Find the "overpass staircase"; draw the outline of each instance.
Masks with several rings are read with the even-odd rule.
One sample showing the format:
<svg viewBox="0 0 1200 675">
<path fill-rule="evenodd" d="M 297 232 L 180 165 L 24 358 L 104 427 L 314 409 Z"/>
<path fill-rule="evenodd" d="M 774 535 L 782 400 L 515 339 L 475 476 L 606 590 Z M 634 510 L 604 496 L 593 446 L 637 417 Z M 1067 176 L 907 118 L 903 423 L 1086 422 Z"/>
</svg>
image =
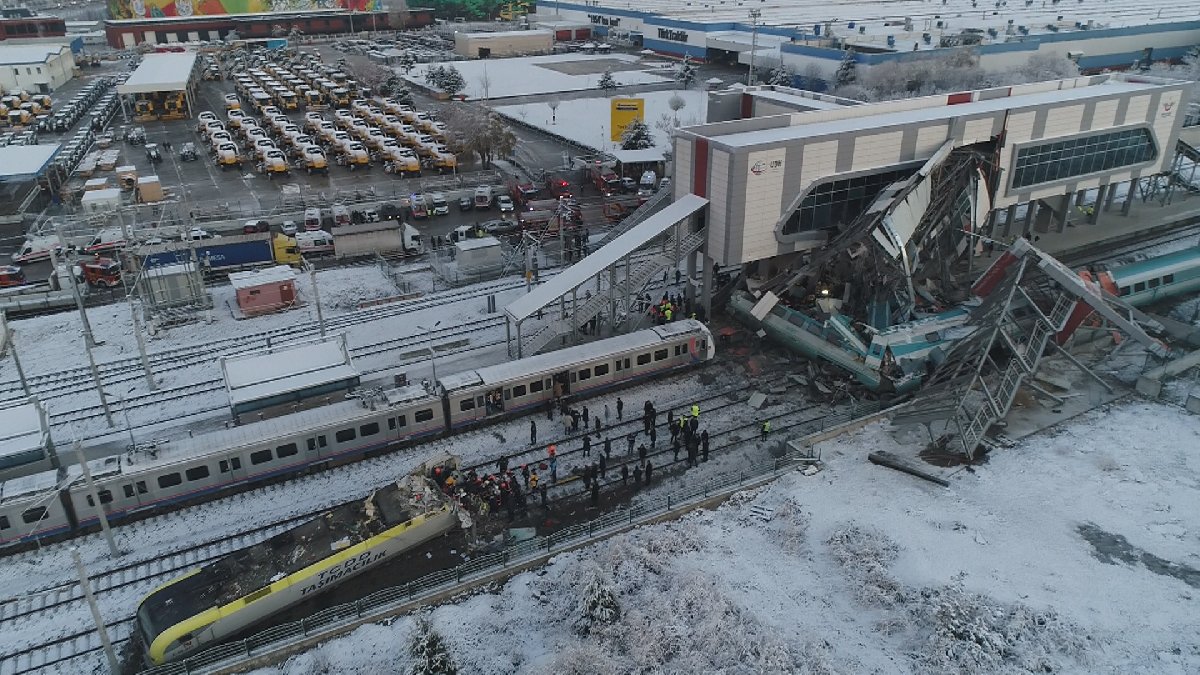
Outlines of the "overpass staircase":
<svg viewBox="0 0 1200 675">
<path fill-rule="evenodd" d="M 594 318 L 609 310 L 619 313 L 622 309 L 639 324 L 642 313 L 630 310 L 652 281 L 666 270 L 674 269 L 703 246 L 707 236 L 706 228 L 684 234 L 680 237 L 671 236 L 664 239 L 662 244 L 651 249 L 643 248 L 637 256 L 631 258 L 627 266 L 617 265 L 610 269 L 610 274 L 601 276 L 599 284 L 582 298 L 563 299 L 558 309 L 549 309 L 544 313 L 550 316 L 543 324 L 522 338 L 521 354 L 536 354 L 558 339 L 566 339 Z M 650 216 L 656 209 L 650 209 L 642 217 Z M 636 211 L 628 220 L 638 216 Z M 652 204 L 653 199 L 643 206 Z"/>
</svg>

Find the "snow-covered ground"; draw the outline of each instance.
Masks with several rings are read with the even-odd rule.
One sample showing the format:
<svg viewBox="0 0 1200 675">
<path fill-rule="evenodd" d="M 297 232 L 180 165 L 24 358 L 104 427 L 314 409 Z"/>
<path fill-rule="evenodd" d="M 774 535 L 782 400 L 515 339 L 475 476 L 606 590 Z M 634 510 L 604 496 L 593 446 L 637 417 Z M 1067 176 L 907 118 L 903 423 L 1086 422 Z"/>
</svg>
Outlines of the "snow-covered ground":
<svg viewBox="0 0 1200 675">
<path fill-rule="evenodd" d="M 472 99 L 492 99 L 525 95 L 567 92 L 596 89 L 605 67 L 610 67 L 615 80 L 621 85 L 648 84 L 670 81 L 673 76 L 665 70 L 669 64 L 656 60 L 647 62 L 637 56 L 624 54 L 596 55 L 575 53 L 541 56 L 452 62 L 465 79 L 466 87 L 461 93 Z M 427 87 L 424 77 L 427 69 L 441 64 L 422 64 L 406 74 L 400 73 L 404 78 Z M 602 67 L 588 68 L 586 62 L 600 63 Z M 567 64 L 561 69 L 555 69 L 555 64 Z"/>
<path fill-rule="evenodd" d="M 905 453 L 882 423 L 823 445 L 825 470 L 810 478 L 794 472 L 759 490 L 740 494 L 721 507 L 639 530 L 593 547 L 557 556 L 542 569 L 520 574 L 501 586 L 425 613 L 462 673 L 772 672 L 823 673 L 1194 673 L 1200 671 L 1200 613 L 1194 611 L 1200 580 L 1200 533 L 1192 516 L 1200 505 L 1200 420 L 1169 406 L 1129 401 L 1093 412 L 993 455 L 987 464 L 956 474 L 949 490 L 867 463 L 867 451 L 887 449 Z M 371 625 L 260 673 L 368 673 L 386 662 L 389 672 L 404 672 L 413 662 L 408 647 L 417 619 L 409 615 L 388 625 Z M 615 598 L 616 612 L 594 611 L 585 619 L 584 599 Z M 751 510 L 774 514 L 765 520 Z"/>
<path fill-rule="evenodd" d="M 619 144 L 610 140 L 611 120 L 610 99 L 602 97 L 562 100 L 554 116 L 547 103 L 534 103 L 494 107 L 500 114 L 540 128 L 598 150 L 619 149 Z M 689 126 L 707 122 L 707 92 L 700 90 L 642 92 L 634 96 L 645 100 L 645 121 L 653 132 L 657 149 L 669 150 L 670 129 L 676 126 Z M 676 94 L 683 100 L 685 106 L 676 112 L 671 110 L 669 102 Z M 679 125 L 674 124 L 677 117 Z"/>
</svg>

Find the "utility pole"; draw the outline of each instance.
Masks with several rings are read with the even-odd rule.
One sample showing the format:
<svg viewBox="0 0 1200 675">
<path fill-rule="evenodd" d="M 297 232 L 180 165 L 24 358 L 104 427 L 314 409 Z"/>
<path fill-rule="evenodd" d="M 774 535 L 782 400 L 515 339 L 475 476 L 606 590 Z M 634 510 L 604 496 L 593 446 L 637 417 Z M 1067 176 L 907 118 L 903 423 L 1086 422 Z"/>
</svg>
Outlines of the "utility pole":
<svg viewBox="0 0 1200 675">
<path fill-rule="evenodd" d="M 26 397 L 32 396 L 31 390 L 28 384 L 27 379 L 20 361 L 15 343 L 15 333 L 8 323 L 2 312 L 0 312 L 0 319 L 0 325 L 3 325 L 6 332 L 6 341 L 11 352 L 22 388 Z"/>
<path fill-rule="evenodd" d="M 101 404 L 107 423 L 110 428 L 115 426 L 113 420 L 111 412 L 96 363 L 91 350 L 85 343 L 85 350 L 89 363 L 91 374 L 96 388 L 99 395 Z"/>
<path fill-rule="evenodd" d="M 85 456 L 80 441 L 74 440 L 73 447 L 77 461 L 81 467 L 90 499 L 91 499 L 112 557 L 121 557 L 121 552 L 116 545 L 105 512 L 101 503 Z"/>
<path fill-rule="evenodd" d="M 326 328 L 323 315 L 318 286 L 316 281 L 315 268 L 310 265 L 309 274 L 313 289 L 320 332 L 322 338 L 326 338 Z"/>
<path fill-rule="evenodd" d="M 757 36 L 758 20 L 761 15 L 761 10 L 753 7 L 749 12 L 752 22 L 752 45 L 749 70 L 747 85 L 751 87 L 754 83 L 756 58 Z"/>
<path fill-rule="evenodd" d="M 121 672 L 117 658 L 108 635 L 106 627 L 90 586 L 90 580 L 84 567 L 77 547 L 72 547 L 72 556 L 80 581 L 81 588 L 90 608 L 109 666 L 111 675 L 116 675 Z"/>
<path fill-rule="evenodd" d="M 76 305 L 81 317 L 87 347 L 91 348 L 96 346 L 93 333 L 85 309 L 82 296 L 77 284 L 70 260 L 65 260 L 67 267 L 67 274 Z M 56 223 L 55 228 L 59 243 L 65 256 L 67 245 L 60 223 Z M 51 256 L 53 268 L 51 273 L 56 275 L 58 262 L 56 252 L 52 247 Z"/>
<path fill-rule="evenodd" d="M 148 384 L 149 390 L 153 392 L 157 390 L 157 385 L 151 368 L 146 349 L 145 340 L 139 320 L 137 316 L 137 312 L 131 300 L 129 300 L 129 304 L 133 328 L 138 346 L 140 358 Z"/>
</svg>

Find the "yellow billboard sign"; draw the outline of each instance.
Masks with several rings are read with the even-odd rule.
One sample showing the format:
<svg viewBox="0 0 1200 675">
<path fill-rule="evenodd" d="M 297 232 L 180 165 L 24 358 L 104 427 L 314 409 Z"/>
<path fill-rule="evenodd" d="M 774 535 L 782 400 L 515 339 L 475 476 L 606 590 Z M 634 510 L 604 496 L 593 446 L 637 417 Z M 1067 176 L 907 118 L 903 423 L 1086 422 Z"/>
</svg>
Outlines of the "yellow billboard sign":
<svg viewBox="0 0 1200 675">
<path fill-rule="evenodd" d="M 635 120 L 644 121 L 644 99 L 638 98 L 616 98 L 611 100 L 611 117 L 610 124 L 612 141 L 619 142 L 627 126 Z"/>
</svg>

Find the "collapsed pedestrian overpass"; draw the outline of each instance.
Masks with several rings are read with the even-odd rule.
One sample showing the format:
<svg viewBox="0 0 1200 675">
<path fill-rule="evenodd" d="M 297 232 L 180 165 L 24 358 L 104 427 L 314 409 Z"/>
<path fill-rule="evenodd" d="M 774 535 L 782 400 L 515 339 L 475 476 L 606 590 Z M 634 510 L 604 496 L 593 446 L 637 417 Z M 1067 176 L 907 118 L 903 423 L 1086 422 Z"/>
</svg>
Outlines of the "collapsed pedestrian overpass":
<svg viewBox="0 0 1200 675">
<path fill-rule="evenodd" d="M 505 308 L 508 355 L 518 358 L 537 353 L 556 341 L 578 343 L 591 321 L 595 327 L 594 333 L 636 330 L 648 317 L 635 308 L 637 299 L 647 292 L 656 277 L 685 263 L 689 280 L 694 279 L 697 266 L 696 252 L 702 252 L 708 239 L 703 214 L 709 200 L 689 194 L 625 227 L 624 231 L 583 259 L 511 303 Z M 712 268 L 706 255 L 701 255 L 701 301 L 707 313 L 711 308 L 711 289 Z M 695 288 L 690 282 L 685 289 L 689 298 L 694 299 Z"/>
</svg>

